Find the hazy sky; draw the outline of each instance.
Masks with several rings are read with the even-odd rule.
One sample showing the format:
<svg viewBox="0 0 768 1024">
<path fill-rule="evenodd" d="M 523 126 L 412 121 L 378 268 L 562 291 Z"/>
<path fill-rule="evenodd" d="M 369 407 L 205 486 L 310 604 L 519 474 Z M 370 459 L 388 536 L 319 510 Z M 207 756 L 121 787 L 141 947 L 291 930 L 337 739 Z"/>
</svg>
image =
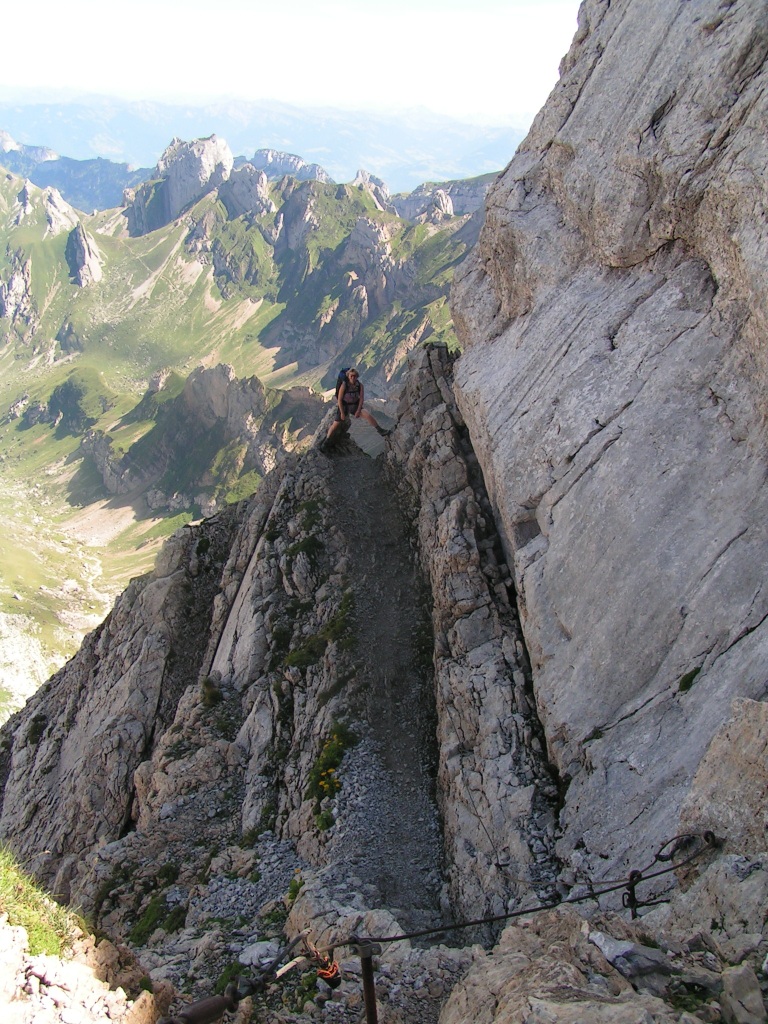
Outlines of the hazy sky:
<svg viewBox="0 0 768 1024">
<path fill-rule="evenodd" d="M 129 3 L 109 3 L 104 0 L 32 0 L 24 14 L 35 45 L 4 46 L 0 82 L 4 96 L 11 89 L 42 89 L 53 102 L 70 90 L 126 97 L 199 101 L 226 96 L 247 99 L 274 99 L 293 104 L 387 109 L 419 106 L 473 120 L 520 126 L 528 123 L 556 81 L 558 64 L 575 33 L 578 0 L 321 0 L 133 0 Z"/>
</svg>

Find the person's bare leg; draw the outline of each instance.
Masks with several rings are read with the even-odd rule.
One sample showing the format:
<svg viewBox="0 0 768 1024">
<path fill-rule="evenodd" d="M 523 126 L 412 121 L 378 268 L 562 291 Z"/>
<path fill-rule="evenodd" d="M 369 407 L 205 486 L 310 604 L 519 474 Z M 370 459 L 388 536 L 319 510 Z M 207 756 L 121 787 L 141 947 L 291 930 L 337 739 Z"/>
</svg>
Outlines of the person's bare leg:
<svg viewBox="0 0 768 1024">
<path fill-rule="evenodd" d="M 367 422 L 375 428 L 380 435 L 384 436 L 388 435 L 391 431 L 385 430 L 381 427 L 373 416 L 364 409 L 360 413 L 360 417 L 364 418 Z"/>
</svg>

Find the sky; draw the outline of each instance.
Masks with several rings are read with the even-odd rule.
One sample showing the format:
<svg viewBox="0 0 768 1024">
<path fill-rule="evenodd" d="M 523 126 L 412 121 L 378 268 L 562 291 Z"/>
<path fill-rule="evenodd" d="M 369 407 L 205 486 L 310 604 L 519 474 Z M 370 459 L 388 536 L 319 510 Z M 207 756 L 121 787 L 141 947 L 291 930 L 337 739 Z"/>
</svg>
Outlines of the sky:
<svg viewBox="0 0 768 1024">
<path fill-rule="evenodd" d="M 576 30 L 578 0 L 319 0 L 130 0 L 69 0 L 33 0 L 26 14 L 36 27 L 33 46 L 4 47 L 0 78 L 0 92 L 4 98 L 16 98 L 19 90 L 36 90 L 36 98 L 55 102 L 83 93 L 156 100 L 203 102 L 219 98 L 268 99 L 306 106 L 330 106 L 360 110 L 391 110 L 420 107 L 480 123 L 526 127 L 557 80 L 557 68 Z"/>
</svg>

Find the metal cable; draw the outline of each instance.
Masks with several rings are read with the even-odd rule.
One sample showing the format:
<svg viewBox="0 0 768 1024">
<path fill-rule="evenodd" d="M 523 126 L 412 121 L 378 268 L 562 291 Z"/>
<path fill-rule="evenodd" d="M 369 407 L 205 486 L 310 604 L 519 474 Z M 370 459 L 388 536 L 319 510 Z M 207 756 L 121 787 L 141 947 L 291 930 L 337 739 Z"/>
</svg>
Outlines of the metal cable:
<svg viewBox="0 0 768 1024">
<path fill-rule="evenodd" d="M 602 896 L 623 889 L 633 888 L 641 882 L 662 876 L 677 870 L 694 860 L 717 843 L 714 834 L 708 831 L 701 834 L 694 833 L 677 837 L 662 845 L 661 849 L 680 839 L 701 839 L 704 844 L 683 860 L 652 873 L 645 874 L 647 868 L 642 871 L 631 871 L 626 878 L 604 886 L 598 891 L 591 882 L 590 891 L 584 895 L 567 897 L 537 907 L 517 910 L 498 915 L 467 921 L 453 923 L 445 926 L 390 936 L 367 936 L 366 941 L 380 943 L 400 941 L 440 934 L 455 930 L 500 922 L 543 912 L 563 905 L 574 904 L 598 899 Z M 361 939 L 357 936 L 352 939 L 343 941 L 326 948 L 330 951 L 338 947 L 352 943 L 356 944 Z M 642 902 L 636 901 L 636 906 L 643 906 Z M 648 866 L 657 862 L 658 856 Z"/>
</svg>

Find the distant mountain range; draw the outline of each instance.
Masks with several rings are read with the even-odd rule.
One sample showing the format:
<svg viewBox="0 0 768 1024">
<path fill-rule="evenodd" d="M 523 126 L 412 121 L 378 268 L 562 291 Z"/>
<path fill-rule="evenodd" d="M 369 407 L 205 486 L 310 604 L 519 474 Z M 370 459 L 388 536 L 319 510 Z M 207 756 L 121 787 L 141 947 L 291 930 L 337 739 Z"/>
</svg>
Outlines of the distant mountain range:
<svg viewBox="0 0 768 1024">
<path fill-rule="evenodd" d="M 104 158 L 131 169 L 153 167 L 172 137 L 193 138 L 216 134 L 226 140 L 233 153 L 248 155 L 265 148 L 300 154 L 306 161 L 320 164 L 335 182 L 349 182 L 361 167 L 384 180 L 392 192 L 407 192 L 426 181 L 456 180 L 502 170 L 524 135 L 523 130 L 505 126 L 496 127 L 462 122 L 421 109 L 395 114 L 302 108 L 274 103 L 251 103 L 233 100 L 198 106 L 131 101 L 94 96 L 63 104 L 0 100 L 0 126 L 22 145 L 38 147 L 43 143 L 59 154 L 82 161 Z"/>
<path fill-rule="evenodd" d="M 427 341 L 457 346 L 447 299 L 454 272 L 478 237 L 485 194 L 495 175 L 425 185 L 407 195 L 391 195 L 379 178 L 364 173 L 348 184 L 322 180 L 323 168 L 277 150 L 261 150 L 242 163 L 218 136 L 168 142 L 154 167 L 111 202 L 96 201 L 88 179 L 113 185 L 130 168 L 105 160 L 65 160 L 49 148 L 25 146 L 0 133 L 0 377 L 0 479 L 11 525 L 0 539 L 0 631 L 13 628 L 14 654 L 4 659 L 0 642 L 0 721 L 10 693 L 20 693 L 15 666 L 37 660 L 39 682 L 107 612 L 110 595 L 150 565 L 161 539 L 189 521 L 247 496 L 284 453 L 307 443 L 327 408 L 321 395 L 331 392 L 340 366 L 358 365 L 365 371 L 366 401 L 383 401 L 396 391 L 409 351 Z M 36 184 L 40 174 L 70 178 L 65 189 Z M 70 184 L 81 191 L 77 210 L 68 202 Z"/>
</svg>

